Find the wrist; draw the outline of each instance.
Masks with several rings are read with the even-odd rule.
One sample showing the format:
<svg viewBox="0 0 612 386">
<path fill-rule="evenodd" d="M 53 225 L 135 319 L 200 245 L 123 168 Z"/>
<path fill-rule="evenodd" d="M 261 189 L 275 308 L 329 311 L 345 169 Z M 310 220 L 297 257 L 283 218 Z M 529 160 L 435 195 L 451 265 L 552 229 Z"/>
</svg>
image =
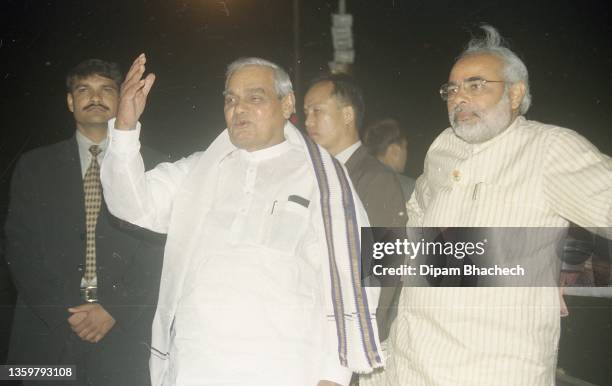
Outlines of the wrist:
<svg viewBox="0 0 612 386">
<path fill-rule="evenodd" d="M 136 124 L 135 122 L 130 122 L 117 118 L 115 122 L 114 128 L 118 130 L 126 130 L 124 131 L 132 130 L 135 128 Z"/>
</svg>

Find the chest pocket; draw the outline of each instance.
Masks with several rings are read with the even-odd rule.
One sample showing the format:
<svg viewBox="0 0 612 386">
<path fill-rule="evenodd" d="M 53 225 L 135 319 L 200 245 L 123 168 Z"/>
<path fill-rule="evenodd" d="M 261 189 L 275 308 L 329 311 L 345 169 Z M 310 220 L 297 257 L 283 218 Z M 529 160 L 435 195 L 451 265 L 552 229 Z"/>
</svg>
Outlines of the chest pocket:
<svg viewBox="0 0 612 386">
<path fill-rule="evenodd" d="M 264 242 L 266 246 L 284 253 L 294 254 L 296 248 L 308 230 L 310 218 L 309 201 L 301 196 L 290 196 L 282 201 L 277 201 L 274 205 L 274 209 L 270 217 L 270 221 L 267 234 L 264 237 Z"/>
</svg>

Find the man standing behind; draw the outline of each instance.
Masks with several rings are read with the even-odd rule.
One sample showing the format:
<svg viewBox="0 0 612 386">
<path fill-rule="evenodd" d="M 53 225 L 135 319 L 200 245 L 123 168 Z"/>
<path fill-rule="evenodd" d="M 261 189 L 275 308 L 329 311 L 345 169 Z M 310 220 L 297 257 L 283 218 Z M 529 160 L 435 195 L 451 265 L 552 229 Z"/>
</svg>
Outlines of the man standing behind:
<svg viewBox="0 0 612 386">
<path fill-rule="evenodd" d="M 112 212 L 128 221 L 168 234 L 159 302 L 153 328 L 151 371 L 154 385 L 218 384 L 237 385 L 346 385 L 352 371 L 367 372 L 382 365 L 374 315 L 368 309 L 376 306 L 377 290 L 362 288 L 359 273 L 359 225 L 367 225 L 366 216 L 341 165 L 286 121 L 294 111 L 294 97 L 289 77 L 278 65 L 259 58 L 244 58 L 229 64 L 226 75 L 224 112 L 227 127 L 206 150 L 172 164 L 162 164 L 145 174 L 138 151 L 140 126 L 138 121 L 155 78 L 152 73 L 144 77 L 146 59 L 144 54 L 136 59 L 123 85 L 117 119 L 109 122 L 112 139 L 101 169 L 105 198 Z"/>
<path fill-rule="evenodd" d="M 91 58 L 79 64 L 69 73 L 66 80 L 68 109 L 72 112 L 76 125 L 75 135 L 70 139 L 29 152 L 20 159 L 13 176 L 8 217 L 5 229 L 7 244 L 6 257 L 18 291 L 18 296 L 9 351 L 9 364 L 76 365 L 76 385 L 149 385 L 147 361 L 151 322 L 158 291 L 163 240 L 159 235 L 147 234 L 110 216 L 102 202 L 99 174 L 99 163 L 107 145 L 107 121 L 116 115 L 121 75 L 117 64 Z M 147 161 L 161 158 L 143 149 Z"/>
<path fill-rule="evenodd" d="M 527 68 L 514 52 L 504 46 L 497 30 L 490 26 L 484 26 L 485 38 L 474 38 L 452 67 L 448 81 L 440 89 L 440 95 L 447 105 L 450 124 L 434 141 L 427 154 L 424 167 L 409 204 L 409 227 L 523 227 L 566 228 L 569 220 L 582 227 L 607 232 L 612 224 L 612 160 L 575 131 L 524 119 L 531 100 Z M 388 385 L 553 385 L 560 329 L 559 289 L 553 287 L 473 288 L 417 288 L 405 287 L 400 298 L 398 317 L 389 337 L 392 354 L 385 372 Z M 559 240 L 563 235 L 563 229 L 559 229 Z"/>
<path fill-rule="evenodd" d="M 360 198 L 364 205 L 372 227 L 404 227 L 407 220 L 402 191 L 397 176 L 369 154 L 367 150 L 362 144 L 359 137 L 359 129 L 363 123 L 365 108 L 362 93 L 351 77 L 343 74 L 334 74 L 314 80 L 304 98 L 304 109 L 306 130 L 312 139 L 345 165 Z"/>
<path fill-rule="evenodd" d="M 397 121 L 393 119 L 385 119 L 376 122 L 368 126 L 363 134 L 364 144 L 368 148 L 369 152 L 381 162 L 389 167 L 396 172 L 400 182 L 406 203 L 409 199 L 414 189 L 415 183 L 414 179 L 403 174 L 405 170 L 408 154 L 408 138 L 402 131 Z"/>
</svg>

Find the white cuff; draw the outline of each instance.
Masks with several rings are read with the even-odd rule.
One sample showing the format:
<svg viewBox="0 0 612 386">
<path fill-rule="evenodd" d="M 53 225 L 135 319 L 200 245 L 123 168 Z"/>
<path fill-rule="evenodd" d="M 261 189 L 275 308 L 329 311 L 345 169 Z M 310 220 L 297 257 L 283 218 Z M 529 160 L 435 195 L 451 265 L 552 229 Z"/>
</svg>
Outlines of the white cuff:
<svg viewBox="0 0 612 386">
<path fill-rule="evenodd" d="M 119 156 L 126 157 L 132 156 L 140 151 L 140 143 L 139 138 L 141 126 L 140 122 L 137 122 L 135 129 L 123 130 L 115 129 L 115 124 L 116 118 L 113 118 L 108 121 L 108 136 L 109 140 L 108 151 L 113 153 Z"/>
<path fill-rule="evenodd" d="M 328 357 L 326 361 L 324 362 L 321 375 L 319 380 L 324 380 L 331 381 L 344 386 L 348 386 L 350 382 L 352 374 L 351 370 L 341 365 L 338 357 L 336 352 L 335 355 Z"/>
</svg>

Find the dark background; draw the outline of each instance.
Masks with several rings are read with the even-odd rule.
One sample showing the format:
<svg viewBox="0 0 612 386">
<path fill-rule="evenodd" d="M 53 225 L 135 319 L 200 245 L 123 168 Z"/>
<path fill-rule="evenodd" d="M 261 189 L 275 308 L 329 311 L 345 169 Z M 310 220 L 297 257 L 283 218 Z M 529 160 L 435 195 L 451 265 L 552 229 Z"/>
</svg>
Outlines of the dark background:
<svg viewBox="0 0 612 386">
<path fill-rule="evenodd" d="M 143 142 L 177 158 L 206 147 L 224 126 L 221 95 L 226 64 L 241 56 L 260 56 L 277 62 L 295 76 L 294 59 L 293 0 L 157 0 L 101 1 L 71 0 L 59 1 L 3 0 L 0 4 L 0 225 L 6 210 L 10 176 L 16 161 L 24 151 L 72 136 L 74 125 L 65 103 L 64 76 L 69 69 L 84 58 L 96 57 L 119 62 L 125 70 L 141 51 L 148 55 L 148 69 L 158 75 L 143 118 Z M 411 151 L 407 173 L 415 177 L 421 173 L 424 154 L 434 138 L 448 124 L 444 104 L 440 101 L 437 90 L 446 79 L 454 59 L 480 23 L 487 22 L 497 27 L 528 66 L 534 103 L 527 118 L 572 128 L 583 134 L 607 154 L 612 154 L 612 141 L 609 134 L 612 112 L 612 76 L 611 11 L 607 1 L 398 1 L 347 0 L 347 11 L 353 15 L 356 58 L 354 73 L 364 88 L 366 99 L 366 121 L 387 117 L 397 118 L 410 136 Z M 332 12 L 336 12 L 337 2 L 326 0 L 301 1 L 299 5 L 301 76 L 296 88 L 303 90 L 307 80 L 326 70 L 333 53 L 330 30 Z M 609 323 L 606 343 L 612 346 Z M 302 95 L 298 95 L 298 109 L 301 110 Z"/>
</svg>

